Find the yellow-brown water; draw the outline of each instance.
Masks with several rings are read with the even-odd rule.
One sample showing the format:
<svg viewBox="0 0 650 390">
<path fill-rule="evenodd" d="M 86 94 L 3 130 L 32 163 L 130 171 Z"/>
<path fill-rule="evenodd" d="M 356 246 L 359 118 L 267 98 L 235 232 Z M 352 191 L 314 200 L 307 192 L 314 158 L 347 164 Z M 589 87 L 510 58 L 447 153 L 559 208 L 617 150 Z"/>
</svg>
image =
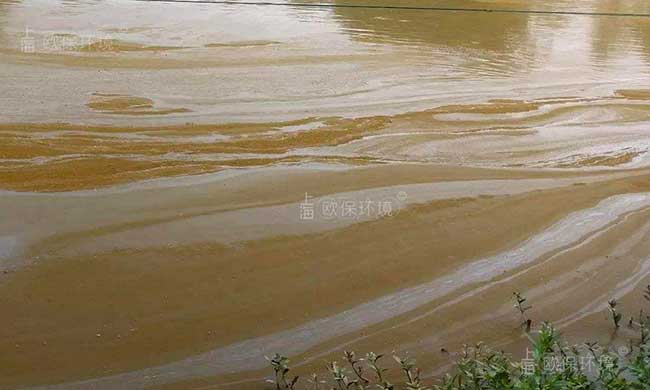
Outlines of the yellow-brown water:
<svg viewBox="0 0 650 390">
<path fill-rule="evenodd" d="M 603 301 L 618 296 L 625 311 L 637 312 L 650 269 L 650 82 L 650 18 L 632 17 L 424 11 L 420 10 L 160 3 L 121 1 L 0 1 L 0 271 L 0 314 L 0 388 L 122 389 L 157 388 L 265 388 L 265 355 L 278 352 L 290 355 L 299 373 L 322 370 L 321 361 L 338 357 L 343 349 L 410 352 L 433 380 L 450 362 L 440 351 L 482 340 L 521 356 L 525 343 L 509 301 L 513 290 L 523 291 L 534 302 L 534 321 L 554 320 L 571 339 L 626 343 L 625 333 L 611 340 Z M 478 1 L 376 0 L 371 4 L 506 9 L 568 10 L 615 13 L 650 13 L 644 1 Z M 332 203 L 342 210 L 317 209 L 313 218 L 304 218 L 305 197 L 318 207 Z M 351 0 L 338 0 L 334 5 L 359 4 Z"/>
</svg>

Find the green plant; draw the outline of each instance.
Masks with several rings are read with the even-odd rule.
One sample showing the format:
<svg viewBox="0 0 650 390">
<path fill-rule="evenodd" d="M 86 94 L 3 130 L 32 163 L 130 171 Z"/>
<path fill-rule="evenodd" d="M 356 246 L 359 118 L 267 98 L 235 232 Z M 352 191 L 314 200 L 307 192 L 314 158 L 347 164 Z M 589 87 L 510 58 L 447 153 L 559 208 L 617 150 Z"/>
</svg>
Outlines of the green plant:
<svg viewBox="0 0 650 390">
<path fill-rule="evenodd" d="M 622 318 L 622 314 L 616 311 L 617 302 L 615 299 L 611 299 L 608 303 L 608 308 L 611 314 L 612 320 L 617 330 L 620 326 L 620 322 Z"/>
<path fill-rule="evenodd" d="M 297 375 L 291 381 L 287 381 L 287 375 L 290 370 L 289 365 L 290 360 L 286 357 L 276 353 L 272 358 L 266 357 L 266 358 L 270 363 L 274 371 L 275 381 L 271 381 L 269 382 L 274 383 L 277 390 L 286 389 L 290 390 L 294 390 L 299 378 Z"/>
<path fill-rule="evenodd" d="M 650 345 L 641 345 L 639 354 L 632 360 L 629 366 L 630 372 L 636 377 L 638 381 L 632 384 L 631 388 L 636 389 L 641 389 L 646 390 L 650 389 Z"/>
<path fill-rule="evenodd" d="M 344 357 L 351 367 L 360 384 L 364 386 L 368 385 L 371 382 L 363 376 L 363 367 L 359 364 L 364 359 L 356 359 L 356 356 L 354 352 L 344 351 Z"/>
<path fill-rule="evenodd" d="M 370 368 L 375 374 L 376 379 L 377 383 L 377 387 L 383 390 L 394 390 L 394 385 L 388 382 L 384 379 L 383 375 L 387 370 L 379 366 L 379 361 L 384 355 L 378 355 L 373 352 L 371 352 L 366 355 L 366 360 Z"/>
<path fill-rule="evenodd" d="M 526 332 L 530 332 L 532 325 L 532 320 L 525 317 L 525 312 L 531 309 L 533 306 L 526 303 L 527 299 L 519 292 L 514 292 L 513 294 L 515 298 L 515 303 L 514 307 L 518 310 L 522 319 L 522 325 L 525 325 Z"/>
<path fill-rule="evenodd" d="M 464 346 L 453 370 L 445 375 L 438 383 L 425 384 L 420 372 L 412 359 L 393 356 L 398 368 L 392 373 L 380 365 L 381 354 L 370 353 L 359 359 L 354 352 L 345 351 L 343 356 L 348 368 L 341 366 L 335 361 L 327 364 L 330 380 L 323 380 L 314 374 L 309 381 L 309 390 L 368 390 L 372 389 L 389 390 L 598 390 L 650 390 L 650 338 L 648 328 L 649 318 L 641 311 L 637 322 L 631 317 L 630 327 L 639 327 L 641 334 L 637 349 L 631 339 L 629 351 L 617 355 L 595 343 L 586 343 L 582 345 L 568 346 L 564 344 L 558 330 L 548 323 L 543 323 L 536 332 L 526 334 L 531 343 L 526 358 L 518 362 L 502 351 L 493 351 L 481 343 L 471 346 Z M 289 381 L 289 361 L 286 357 L 276 354 L 269 360 L 274 371 L 275 381 L 271 381 L 277 390 L 295 390 L 298 382 L 298 376 Z M 617 311 L 617 302 L 613 299 L 607 303 L 615 326 L 619 328 L 622 314 Z M 516 307 L 522 315 L 531 307 L 520 293 L 515 293 Z M 403 380 L 395 386 L 386 379 L 395 376 L 395 371 L 400 371 Z M 644 298 L 650 302 L 650 285 L 644 292 Z M 581 363 L 586 359 L 590 364 Z"/>
<path fill-rule="evenodd" d="M 528 305 L 526 304 L 527 298 L 526 298 L 519 292 L 514 292 L 513 294 L 515 298 L 516 303 L 515 304 L 515 309 L 516 307 L 519 311 L 521 315 L 524 315 L 526 311 L 532 308 L 532 305 Z"/>
<path fill-rule="evenodd" d="M 401 370 L 404 374 L 406 378 L 405 387 L 408 390 L 427 390 L 425 386 L 421 383 L 420 376 L 420 370 L 415 366 L 415 362 L 410 359 L 404 359 L 397 356 L 393 356 L 395 360 L 399 365 Z"/>
</svg>

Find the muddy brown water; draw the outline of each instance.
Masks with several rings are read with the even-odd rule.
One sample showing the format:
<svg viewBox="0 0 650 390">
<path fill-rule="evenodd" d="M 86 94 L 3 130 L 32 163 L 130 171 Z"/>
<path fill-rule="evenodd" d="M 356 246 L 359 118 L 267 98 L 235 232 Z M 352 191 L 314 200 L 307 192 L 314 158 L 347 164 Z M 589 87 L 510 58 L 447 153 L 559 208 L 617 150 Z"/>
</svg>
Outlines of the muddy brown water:
<svg viewBox="0 0 650 390">
<path fill-rule="evenodd" d="M 336 7 L 298 7 L 292 0 L 281 6 L 106 1 L 0 0 L 0 270 L 0 314 L 0 387 L 11 389 L 143 389 L 264 388 L 269 373 L 263 355 L 287 353 L 301 375 L 323 370 L 323 360 L 340 359 L 343 350 L 407 353 L 417 359 L 431 383 L 451 362 L 440 350 L 458 351 L 463 343 L 484 341 L 521 357 L 526 345 L 510 300 L 513 291 L 522 291 L 534 304 L 534 321 L 553 320 L 572 341 L 595 340 L 615 345 L 627 342 L 628 333 L 612 337 L 604 302 L 616 296 L 626 313 L 637 313 L 650 268 L 650 131 L 650 17 L 630 17 Z M 647 1 L 476 1 L 374 0 L 373 6 L 525 9 L 603 13 L 650 13 Z M 339 6 L 368 3 L 356 0 L 322 1 Z"/>
</svg>

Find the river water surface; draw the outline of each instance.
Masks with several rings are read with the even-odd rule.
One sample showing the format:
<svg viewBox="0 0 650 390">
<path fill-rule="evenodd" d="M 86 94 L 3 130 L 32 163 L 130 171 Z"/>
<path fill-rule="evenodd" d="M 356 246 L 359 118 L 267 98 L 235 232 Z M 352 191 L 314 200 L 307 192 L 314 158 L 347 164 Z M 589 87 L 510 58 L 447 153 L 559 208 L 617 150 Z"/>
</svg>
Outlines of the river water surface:
<svg viewBox="0 0 650 390">
<path fill-rule="evenodd" d="M 534 302 L 536 321 L 555 320 L 570 337 L 610 340 L 604 303 L 615 295 L 636 312 L 640 286 L 647 284 L 650 252 L 650 3 L 618 0 L 386 0 L 274 1 L 272 5 L 155 2 L 122 0 L 0 0 L 0 271 L 0 308 L 4 324 L 0 332 L 0 388 L 264 388 L 266 355 L 278 352 L 289 354 L 300 373 L 323 370 L 321 361 L 339 357 L 343 349 L 408 352 L 419 358 L 431 382 L 450 362 L 440 349 L 458 350 L 463 343 L 483 340 L 520 356 L 526 347 L 510 302 L 512 291 L 521 290 Z M 504 10 L 563 11 L 557 14 L 510 12 Z"/>
</svg>

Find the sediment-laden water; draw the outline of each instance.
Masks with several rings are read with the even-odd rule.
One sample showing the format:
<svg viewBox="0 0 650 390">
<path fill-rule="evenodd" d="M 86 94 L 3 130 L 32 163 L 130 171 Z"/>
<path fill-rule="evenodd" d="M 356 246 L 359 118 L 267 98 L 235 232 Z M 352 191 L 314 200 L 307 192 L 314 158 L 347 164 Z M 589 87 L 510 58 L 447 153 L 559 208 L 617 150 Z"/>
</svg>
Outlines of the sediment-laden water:
<svg viewBox="0 0 650 390">
<path fill-rule="evenodd" d="M 463 343 L 484 341 L 521 356 L 526 344 L 510 301 L 513 291 L 523 291 L 534 304 L 533 321 L 553 320 L 569 338 L 627 344 L 625 331 L 612 338 L 603 303 L 614 296 L 628 312 L 638 312 L 642 288 L 649 283 L 650 221 L 650 17 L 445 11 L 343 7 L 364 2 L 349 0 L 324 1 L 338 7 L 301 7 L 288 0 L 285 5 L 188 4 L 118 0 L 100 1 L 0 0 L 0 271 L 0 388 L 78 389 L 203 388 L 264 389 L 266 354 L 288 353 L 299 374 L 322 370 L 322 361 L 339 357 L 343 349 L 384 353 L 408 351 L 431 377 L 443 371 L 451 359 L 439 350 L 457 351 Z M 650 13 L 645 1 L 478 1 L 376 0 L 374 6 L 559 10 L 604 13 Z"/>
</svg>

